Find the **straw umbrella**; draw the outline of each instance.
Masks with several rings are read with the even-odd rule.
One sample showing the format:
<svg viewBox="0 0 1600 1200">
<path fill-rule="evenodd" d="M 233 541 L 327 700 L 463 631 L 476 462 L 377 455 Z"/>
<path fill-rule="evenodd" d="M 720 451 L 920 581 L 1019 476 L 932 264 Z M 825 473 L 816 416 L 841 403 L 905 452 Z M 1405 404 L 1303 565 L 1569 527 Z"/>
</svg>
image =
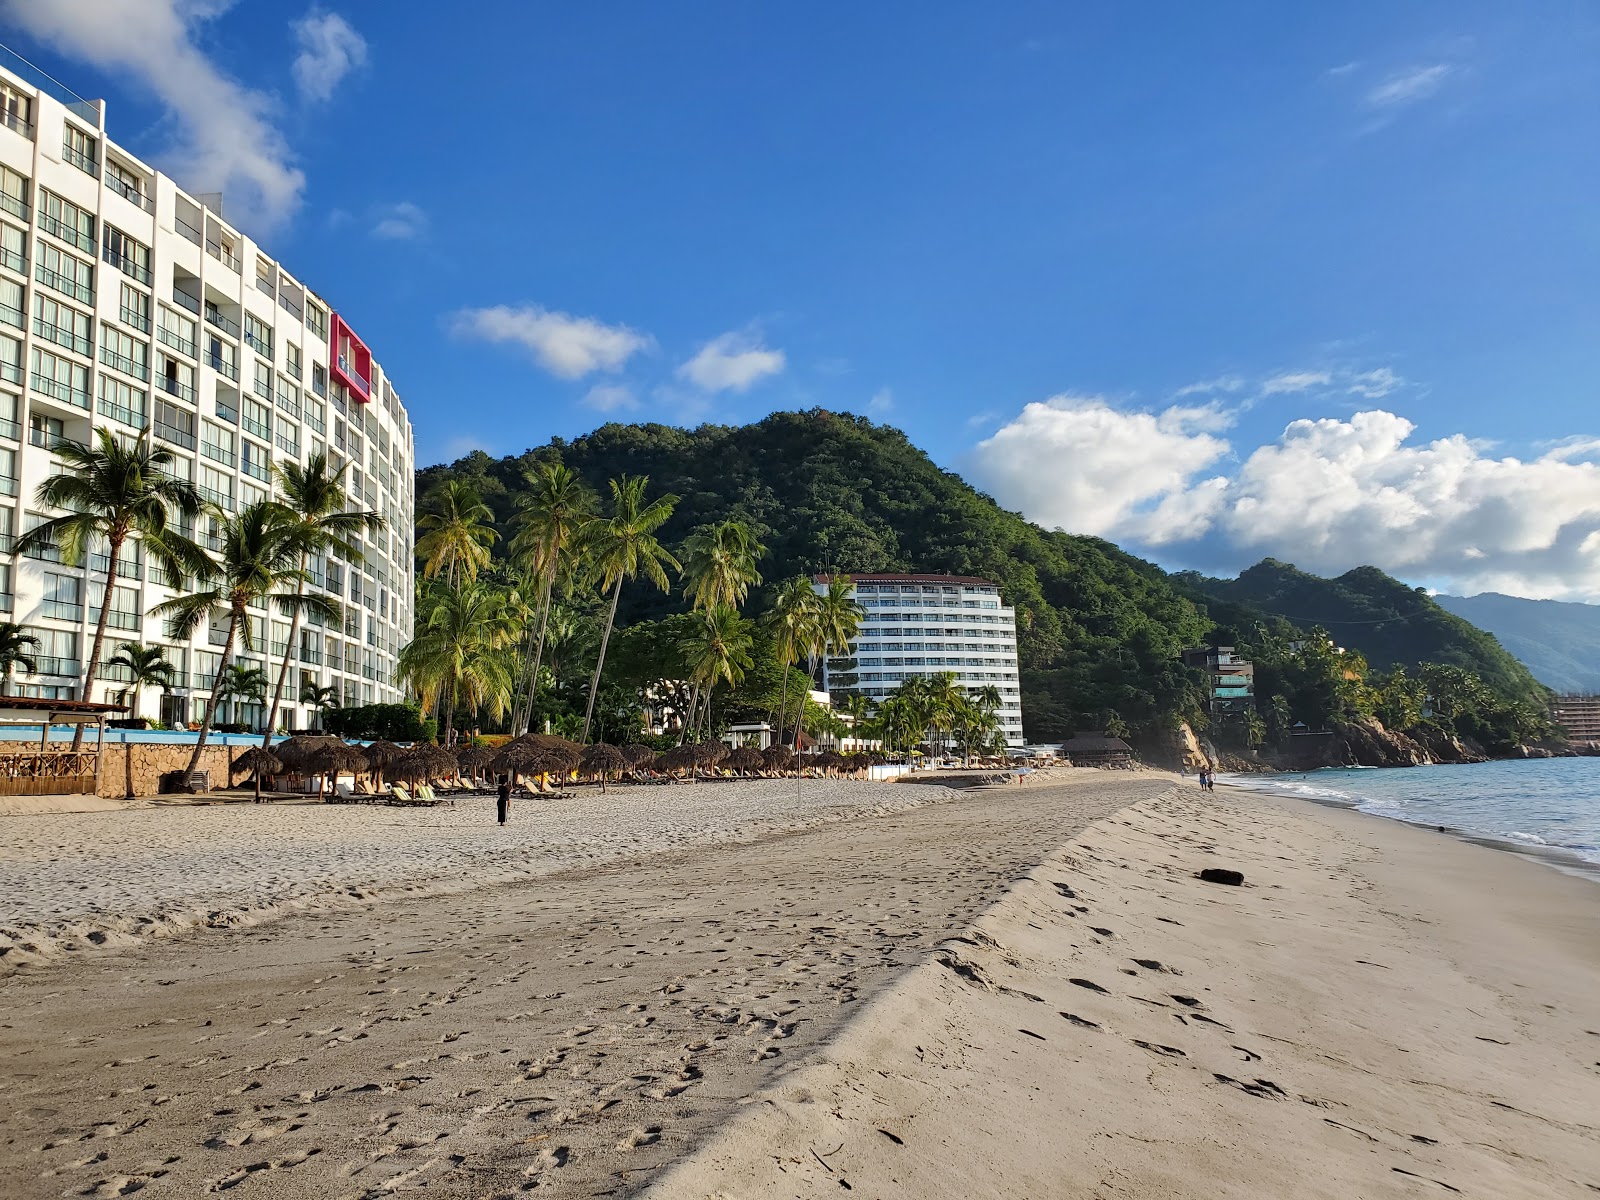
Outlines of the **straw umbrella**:
<svg viewBox="0 0 1600 1200">
<path fill-rule="evenodd" d="M 459 767 L 475 779 L 481 775 L 484 767 L 494 758 L 497 752 L 493 747 L 468 747 L 457 751 L 456 758 Z"/>
<path fill-rule="evenodd" d="M 331 745 L 344 745 L 341 740 L 330 735 L 296 735 L 274 745 L 270 750 L 280 762 L 282 770 L 299 777 L 308 778 L 318 773 L 311 760 L 318 752 Z"/>
<path fill-rule="evenodd" d="M 235 773 L 248 770 L 252 772 L 254 787 L 254 802 L 261 803 L 261 780 L 263 775 L 275 775 L 283 771 L 283 763 L 271 752 L 256 745 L 235 759 L 230 770 Z"/>
<path fill-rule="evenodd" d="M 714 767 L 726 758 L 730 749 L 720 741 L 708 741 L 695 744 L 689 748 L 692 754 L 692 763 L 695 768 L 706 767 Z"/>
<path fill-rule="evenodd" d="M 489 764 L 492 771 L 505 773 L 542 775 L 567 773 L 577 768 L 582 760 L 582 748 L 575 743 L 552 735 L 528 734 L 512 740 L 499 750 Z"/>
<path fill-rule="evenodd" d="M 672 748 L 658 755 L 654 764 L 657 769 L 674 776 L 678 771 L 692 767 L 694 762 L 693 747 L 685 745 Z"/>
<path fill-rule="evenodd" d="M 631 766 L 635 767 L 648 766 L 654 763 L 656 755 L 655 750 L 648 746 L 636 743 L 623 747 L 622 751 Z"/>
<path fill-rule="evenodd" d="M 788 746 L 775 744 L 760 751 L 763 762 L 767 770 L 782 771 L 792 768 L 794 755 Z"/>
<path fill-rule="evenodd" d="M 398 760 L 408 752 L 393 742 L 380 740 L 372 743 L 361 751 L 366 759 L 375 784 L 382 786 L 384 767 Z"/>
<path fill-rule="evenodd" d="M 732 751 L 723 762 L 725 766 L 738 772 L 741 777 L 747 776 L 749 772 L 762 770 L 764 763 L 764 759 L 759 751 L 750 747 L 742 747 Z"/>
<path fill-rule="evenodd" d="M 628 759 L 620 748 L 606 743 L 597 743 L 589 746 L 582 752 L 581 767 L 585 774 L 600 776 L 603 794 L 607 789 L 607 773 L 619 772 L 628 765 Z"/>
<path fill-rule="evenodd" d="M 457 759 L 451 752 L 431 743 L 418 743 L 396 760 L 398 767 L 409 777 L 427 782 L 442 775 L 455 773 L 458 769 Z"/>
<path fill-rule="evenodd" d="M 312 750 L 307 757 L 307 766 L 319 776 L 318 798 L 323 798 L 328 777 L 332 775 L 337 781 L 337 775 L 344 772 L 357 773 L 365 772 L 368 768 L 368 760 L 360 750 L 336 738 L 326 738 L 325 744 Z"/>
</svg>

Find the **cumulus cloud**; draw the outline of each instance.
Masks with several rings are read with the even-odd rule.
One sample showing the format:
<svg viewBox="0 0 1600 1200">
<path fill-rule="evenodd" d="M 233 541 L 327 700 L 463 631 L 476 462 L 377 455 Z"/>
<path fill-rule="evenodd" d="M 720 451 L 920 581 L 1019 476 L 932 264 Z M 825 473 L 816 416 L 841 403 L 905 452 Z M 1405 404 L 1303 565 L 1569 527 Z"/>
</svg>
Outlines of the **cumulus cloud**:
<svg viewBox="0 0 1600 1200">
<path fill-rule="evenodd" d="M 371 232 L 374 237 L 390 240 L 411 240 L 425 233 L 428 226 L 427 214 L 417 205 L 407 200 L 397 203 L 380 206 L 374 212 L 374 222 Z"/>
<path fill-rule="evenodd" d="M 452 319 L 451 326 L 457 336 L 522 346 L 542 368 L 561 378 L 577 379 L 596 371 L 617 371 L 634 355 L 652 346 L 652 338 L 624 325 L 608 325 L 594 319 L 545 309 L 534 304 L 516 307 L 502 306 L 462 310 Z"/>
<path fill-rule="evenodd" d="M 625 385 L 596 384 L 589 389 L 582 402 L 586 406 L 602 413 L 611 413 L 637 410 L 639 403 L 631 388 Z"/>
<path fill-rule="evenodd" d="M 52 0 L 3 0 L 0 13 L 12 24 L 65 57 L 126 77 L 164 107 L 176 136 L 161 158 L 166 169 L 193 190 L 226 192 L 229 217 L 252 229 L 278 225 L 298 208 L 306 181 L 279 130 L 273 125 L 271 99 L 226 77 L 198 46 L 198 35 L 206 24 L 230 7 L 229 0 Z"/>
<path fill-rule="evenodd" d="M 1102 397 L 1067 394 L 1027 405 L 1019 416 L 977 445 L 970 465 L 977 479 L 1003 503 L 1048 527 L 1106 536 L 1133 536 L 1156 544 L 1203 532 L 1204 515 L 1189 499 L 1195 476 L 1228 453 L 1228 442 L 1214 435 L 1229 419 L 1216 407 L 1173 406 L 1159 413 L 1122 411 Z"/>
<path fill-rule="evenodd" d="M 367 42 L 343 17 L 335 13 L 313 10 L 291 25 L 299 52 L 293 63 L 293 76 L 302 95 L 313 101 L 327 101 L 346 75 L 364 65 L 367 58 Z"/>
<path fill-rule="evenodd" d="M 744 392 L 760 379 L 782 372 L 787 364 L 783 351 L 766 348 L 756 334 L 736 331 L 723 334 L 706 343 L 693 357 L 678 368 L 677 376 L 708 392 L 732 391 Z"/>
<path fill-rule="evenodd" d="M 1431 582 L 1456 591 L 1496 590 L 1536 597 L 1600 600 L 1600 438 L 1569 438 L 1532 458 L 1494 457 L 1489 448 L 1459 434 L 1416 444 L 1412 422 L 1384 410 L 1362 411 L 1348 418 L 1292 421 L 1278 438 L 1254 449 L 1233 470 L 1220 474 L 1209 470 L 1234 448 L 1181 410 L 1150 413 L 1122 411 L 1097 398 L 1059 398 L 1029 407 L 973 452 L 973 472 L 997 498 L 1043 524 L 1156 546 L 1184 546 L 1237 567 L 1269 553 L 1322 573 L 1337 573 L 1369 562 L 1413 582 Z"/>
<path fill-rule="evenodd" d="M 1409 68 L 1393 74 L 1368 92 L 1366 98 L 1368 104 L 1377 108 L 1390 108 L 1422 100 L 1436 93 L 1453 70 L 1450 65 L 1442 63 Z"/>
</svg>

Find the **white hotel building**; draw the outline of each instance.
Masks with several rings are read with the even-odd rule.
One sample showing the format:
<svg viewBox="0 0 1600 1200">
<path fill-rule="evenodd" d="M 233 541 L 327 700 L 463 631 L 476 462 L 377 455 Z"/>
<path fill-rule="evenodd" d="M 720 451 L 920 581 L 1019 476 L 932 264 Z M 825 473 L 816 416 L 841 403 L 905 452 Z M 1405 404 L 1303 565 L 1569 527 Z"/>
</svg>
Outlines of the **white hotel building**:
<svg viewBox="0 0 1600 1200">
<path fill-rule="evenodd" d="M 824 671 L 824 687 L 831 693 L 854 692 L 880 701 L 906 680 L 952 673 L 958 686 L 971 691 L 994 685 L 1003 700 L 998 714 L 1008 745 L 1020 747 L 1023 741 L 1014 609 L 1003 604 L 997 584 L 977 578 L 928 574 L 855 574 L 851 576 L 854 597 L 866 613 L 850 655 L 856 666 L 849 673 Z M 819 593 L 827 588 L 827 575 L 813 581 Z"/>
<path fill-rule="evenodd" d="M 347 462 L 352 506 L 382 512 L 388 527 L 362 544 L 363 562 L 313 562 L 314 585 L 341 600 L 345 618 L 337 624 L 303 623 L 285 696 L 284 724 L 305 728 L 311 709 L 299 703 L 302 682 L 333 687 L 344 704 L 397 701 L 393 662 L 412 632 L 413 436 L 407 414 L 381 367 L 335 309 L 223 219 L 221 197 L 192 194 L 106 139 L 104 104 L 81 99 L 23 65 L 0 76 L 0 546 L 52 514 L 35 510 L 34 490 L 57 466 L 49 448 L 63 438 L 86 443 L 102 427 L 130 440 L 143 430 L 178 453 L 178 471 L 230 514 L 274 492 L 276 466 L 321 452 Z M 75 698 L 105 592 L 103 552 L 72 569 L 47 552 L 35 557 L 0 556 L 0 618 L 23 624 L 40 640 L 36 673 L 17 676 L 11 692 L 55 699 Z M 178 687 L 143 695 L 140 713 L 174 723 L 197 719 L 218 663 L 224 628 L 202 629 L 189 644 L 174 643 L 149 609 L 173 595 L 161 571 L 134 544 L 125 549 L 111 603 L 105 659 L 122 640 L 162 646 L 178 673 Z M 267 667 L 273 682 L 289 637 L 289 621 L 264 608 L 253 613 L 256 649 L 237 660 Z M 115 699 L 127 688 L 118 668 L 103 667 L 89 699 Z M 216 549 L 218 521 L 203 517 L 193 536 Z"/>
</svg>

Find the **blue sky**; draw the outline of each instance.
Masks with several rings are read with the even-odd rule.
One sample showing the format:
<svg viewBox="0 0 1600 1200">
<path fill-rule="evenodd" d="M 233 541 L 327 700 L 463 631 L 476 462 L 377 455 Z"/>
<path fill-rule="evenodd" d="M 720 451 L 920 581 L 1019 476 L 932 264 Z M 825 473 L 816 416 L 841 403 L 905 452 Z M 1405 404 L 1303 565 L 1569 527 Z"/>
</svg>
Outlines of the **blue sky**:
<svg viewBox="0 0 1600 1200">
<path fill-rule="evenodd" d="M 401 386 L 427 463 L 477 447 L 506 454 L 613 419 L 744 421 L 797 405 L 848 409 L 899 425 L 936 458 L 1043 523 L 1113 537 L 1170 565 L 1226 570 L 1271 553 L 1326 571 L 1374 561 L 1421 585 L 1600 598 L 1600 469 L 1595 468 L 1600 266 L 1600 9 L 1567 3 L 1123 5 L 538 5 L 482 0 L 467 18 L 407 0 L 318 8 L 213 0 L 0 0 L 6 40 L 85 94 L 108 97 L 112 136 L 199 187 L 226 185 L 230 211 L 346 314 Z"/>
</svg>

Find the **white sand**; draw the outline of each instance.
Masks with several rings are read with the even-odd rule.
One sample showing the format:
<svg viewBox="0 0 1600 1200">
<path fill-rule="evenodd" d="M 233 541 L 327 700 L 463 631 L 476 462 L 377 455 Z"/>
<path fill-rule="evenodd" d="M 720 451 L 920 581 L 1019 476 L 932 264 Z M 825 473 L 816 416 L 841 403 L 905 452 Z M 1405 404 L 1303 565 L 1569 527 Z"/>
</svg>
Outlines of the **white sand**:
<svg viewBox="0 0 1600 1200">
<path fill-rule="evenodd" d="M 492 797 L 463 798 L 455 808 L 283 804 L 126 808 L 108 801 L 104 811 L 7 816 L 0 825 L 0 972 L 94 948 L 193 928 L 253 923 L 289 912 L 366 902 L 379 895 L 424 894 L 506 882 L 673 848 L 742 839 L 832 821 L 900 811 L 949 797 L 937 786 L 805 779 L 685 785 L 586 789 L 573 800 L 514 800 L 510 824 L 497 826 Z"/>
<path fill-rule="evenodd" d="M 1575 1200 L 1600 1193 L 1600 888 L 1517 857 L 1373 818 L 1239 793 L 1209 797 L 1189 788 L 1097 824 L 866 1011 L 845 1034 L 757 1098 L 745 1114 L 649 1192 L 653 1200 L 858 1195 L 892 1198 L 959 1196 L 1164 1200 L 1470 1196 L 1508 1200 Z M 1206 865 L 1242 868 L 1248 887 L 1228 888 L 1194 878 Z"/>
</svg>

